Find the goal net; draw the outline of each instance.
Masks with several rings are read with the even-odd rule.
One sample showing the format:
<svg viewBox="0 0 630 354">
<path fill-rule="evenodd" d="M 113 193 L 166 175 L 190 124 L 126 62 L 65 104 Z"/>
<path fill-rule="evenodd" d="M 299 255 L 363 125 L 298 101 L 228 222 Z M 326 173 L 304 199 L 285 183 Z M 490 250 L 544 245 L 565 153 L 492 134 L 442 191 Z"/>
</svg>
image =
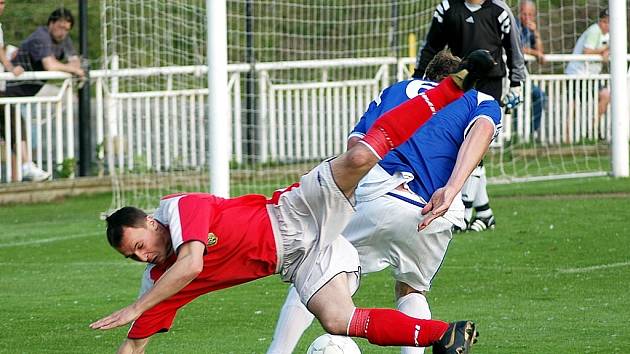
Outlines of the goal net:
<svg viewBox="0 0 630 354">
<path fill-rule="evenodd" d="M 115 192 L 112 207 L 135 205 L 149 209 L 157 205 L 160 195 L 184 191 L 209 191 L 207 119 L 230 119 L 231 194 L 267 193 L 291 183 L 321 160 L 344 151 L 346 136 L 369 104 L 383 88 L 410 75 L 418 48 L 422 44 L 439 1 L 417 0 L 343 0 L 327 1 L 303 0 L 227 0 L 228 82 L 227 81 L 229 117 L 208 117 L 205 106 L 207 100 L 206 55 L 205 0 L 103 0 L 101 10 L 104 65 L 112 74 L 104 85 L 108 134 L 103 156 L 111 170 Z M 597 89 L 607 85 L 607 75 L 578 79 L 562 76 L 565 62 L 529 63 L 530 79 L 524 88 L 539 87 L 545 94 L 542 116 L 534 128 L 533 103 L 529 94 L 524 94 L 525 103 L 507 119 L 504 132 L 488 153 L 485 164 L 491 181 L 506 181 L 606 173 L 609 169 L 610 114 L 596 117 Z M 595 21 L 605 1 L 539 0 L 537 21 L 547 53 L 569 54 L 580 34 Z M 507 1 L 517 16 L 518 1 Z"/>
</svg>

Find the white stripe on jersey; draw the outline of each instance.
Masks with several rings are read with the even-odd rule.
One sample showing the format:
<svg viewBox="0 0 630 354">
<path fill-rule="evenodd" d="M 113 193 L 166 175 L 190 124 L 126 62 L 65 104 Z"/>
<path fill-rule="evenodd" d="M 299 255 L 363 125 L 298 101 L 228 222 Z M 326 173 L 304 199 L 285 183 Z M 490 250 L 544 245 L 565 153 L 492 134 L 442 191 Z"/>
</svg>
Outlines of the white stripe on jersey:
<svg viewBox="0 0 630 354">
<path fill-rule="evenodd" d="M 439 23 L 443 23 L 443 17 L 445 13 L 450 7 L 448 0 L 445 0 L 437 6 L 433 16 L 437 19 Z"/>
<path fill-rule="evenodd" d="M 434 115 L 436 112 L 436 111 L 435 107 L 428 97 L 425 92 L 420 93 L 420 95 L 427 104 Z"/>
<path fill-rule="evenodd" d="M 449 10 L 450 6 L 449 2 L 448 0 L 444 0 L 441 4 L 445 12 Z"/>
<path fill-rule="evenodd" d="M 504 22 L 508 17 L 508 15 L 506 11 L 504 9 L 503 11 L 498 17 L 498 22 L 503 23 L 504 23 Z"/>
<path fill-rule="evenodd" d="M 437 86 L 437 83 L 432 82 L 428 81 L 418 80 L 411 80 L 406 87 L 405 92 L 408 98 L 410 99 L 414 98 L 419 95 L 421 90 L 424 91 L 431 89 Z"/>
<path fill-rule="evenodd" d="M 176 252 L 183 243 L 182 231 L 178 205 L 180 199 L 187 195 L 182 195 L 180 196 L 174 197 L 162 200 L 154 215 L 154 218 L 164 225 L 168 225 L 172 243 L 172 249 Z"/>
<path fill-rule="evenodd" d="M 510 33 L 511 26 L 511 22 L 508 14 L 507 11 L 503 10 L 503 12 L 498 16 L 498 20 L 501 24 L 501 31 L 506 34 Z"/>
<path fill-rule="evenodd" d="M 439 23 L 443 23 L 443 18 L 439 15 L 437 9 L 434 13 L 434 17 L 438 20 Z"/>
<path fill-rule="evenodd" d="M 437 9 L 436 8 L 437 12 L 441 15 L 444 15 L 444 11 L 445 12 L 443 8 L 442 4 L 438 4 Z"/>
</svg>

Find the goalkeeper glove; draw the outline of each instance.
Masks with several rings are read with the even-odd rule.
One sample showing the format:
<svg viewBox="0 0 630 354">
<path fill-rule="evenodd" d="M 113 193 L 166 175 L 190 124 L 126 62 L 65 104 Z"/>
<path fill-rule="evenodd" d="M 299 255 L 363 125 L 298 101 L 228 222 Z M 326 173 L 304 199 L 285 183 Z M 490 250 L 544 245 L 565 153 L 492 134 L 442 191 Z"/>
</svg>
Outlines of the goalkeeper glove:
<svg viewBox="0 0 630 354">
<path fill-rule="evenodd" d="M 519 86 L 510 87 L 510 88 L 508 92 L 503 98 L 503 103 L 508 109 L 512 109 L 519 105 L 522 101 L 521 96 L 521 87 Z"/>
</svg>

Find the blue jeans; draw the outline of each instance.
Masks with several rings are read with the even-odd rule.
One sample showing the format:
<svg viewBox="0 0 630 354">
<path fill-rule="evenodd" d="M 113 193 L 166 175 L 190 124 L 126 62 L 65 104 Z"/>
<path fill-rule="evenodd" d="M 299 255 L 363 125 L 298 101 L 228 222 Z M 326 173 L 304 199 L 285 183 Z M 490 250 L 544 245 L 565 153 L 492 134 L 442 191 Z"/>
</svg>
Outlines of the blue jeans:
<svg viewBox="0 0 630 354">
<path fill-rule="evenodd" d="M 546 101 L 546 97 L 543 91 L 536 85 L 532 85 L 532 91 L 531 95 L 532 103 L 532 112 L 533 130 L 536 131 L 540 128 L 542 114 Z"/>
</svg>

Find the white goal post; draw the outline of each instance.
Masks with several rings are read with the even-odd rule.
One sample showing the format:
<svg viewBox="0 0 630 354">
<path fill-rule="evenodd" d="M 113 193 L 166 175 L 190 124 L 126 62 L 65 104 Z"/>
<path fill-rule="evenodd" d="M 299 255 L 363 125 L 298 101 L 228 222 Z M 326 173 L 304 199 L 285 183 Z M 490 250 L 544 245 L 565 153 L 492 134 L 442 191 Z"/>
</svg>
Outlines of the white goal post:
<svg viewBox="0 0 630 354">
<path fill-rule="evenodd" d="M 612 0 L 609 6 L 610 19 L 611 51 L 610 55 L 611 59 L 611 98 L 613 134 L 612 137 L 612 174 L 616 177 L 629 177 L 629 148 L 628 143 L 630 136 L 630 119 L 628 106 L 630 99 L 630 94 L 628 90 L 629 71 L 626 59 L 627 47 L 627 32 L 628 28 L 627 21 L 627 0 Z"/>
<path fill-rule="evenodd" d="M 227 81 L 227 27 L 226 0 L 206 0 L 207 22 L 208 29 L 207 34 L 208 41 L 207 50 L 208 82 L 208 112 L 210 118 L 208 122 L 209 145 L 208 170 L 210 174 L 210 191 L 217 196 L 226 197 L 230 196 L 229 176 L 230 132 L 228 120 L 228 106 L 224 103 L 228 102 L 228 93 L 226 89 Z"/>
</svg>

